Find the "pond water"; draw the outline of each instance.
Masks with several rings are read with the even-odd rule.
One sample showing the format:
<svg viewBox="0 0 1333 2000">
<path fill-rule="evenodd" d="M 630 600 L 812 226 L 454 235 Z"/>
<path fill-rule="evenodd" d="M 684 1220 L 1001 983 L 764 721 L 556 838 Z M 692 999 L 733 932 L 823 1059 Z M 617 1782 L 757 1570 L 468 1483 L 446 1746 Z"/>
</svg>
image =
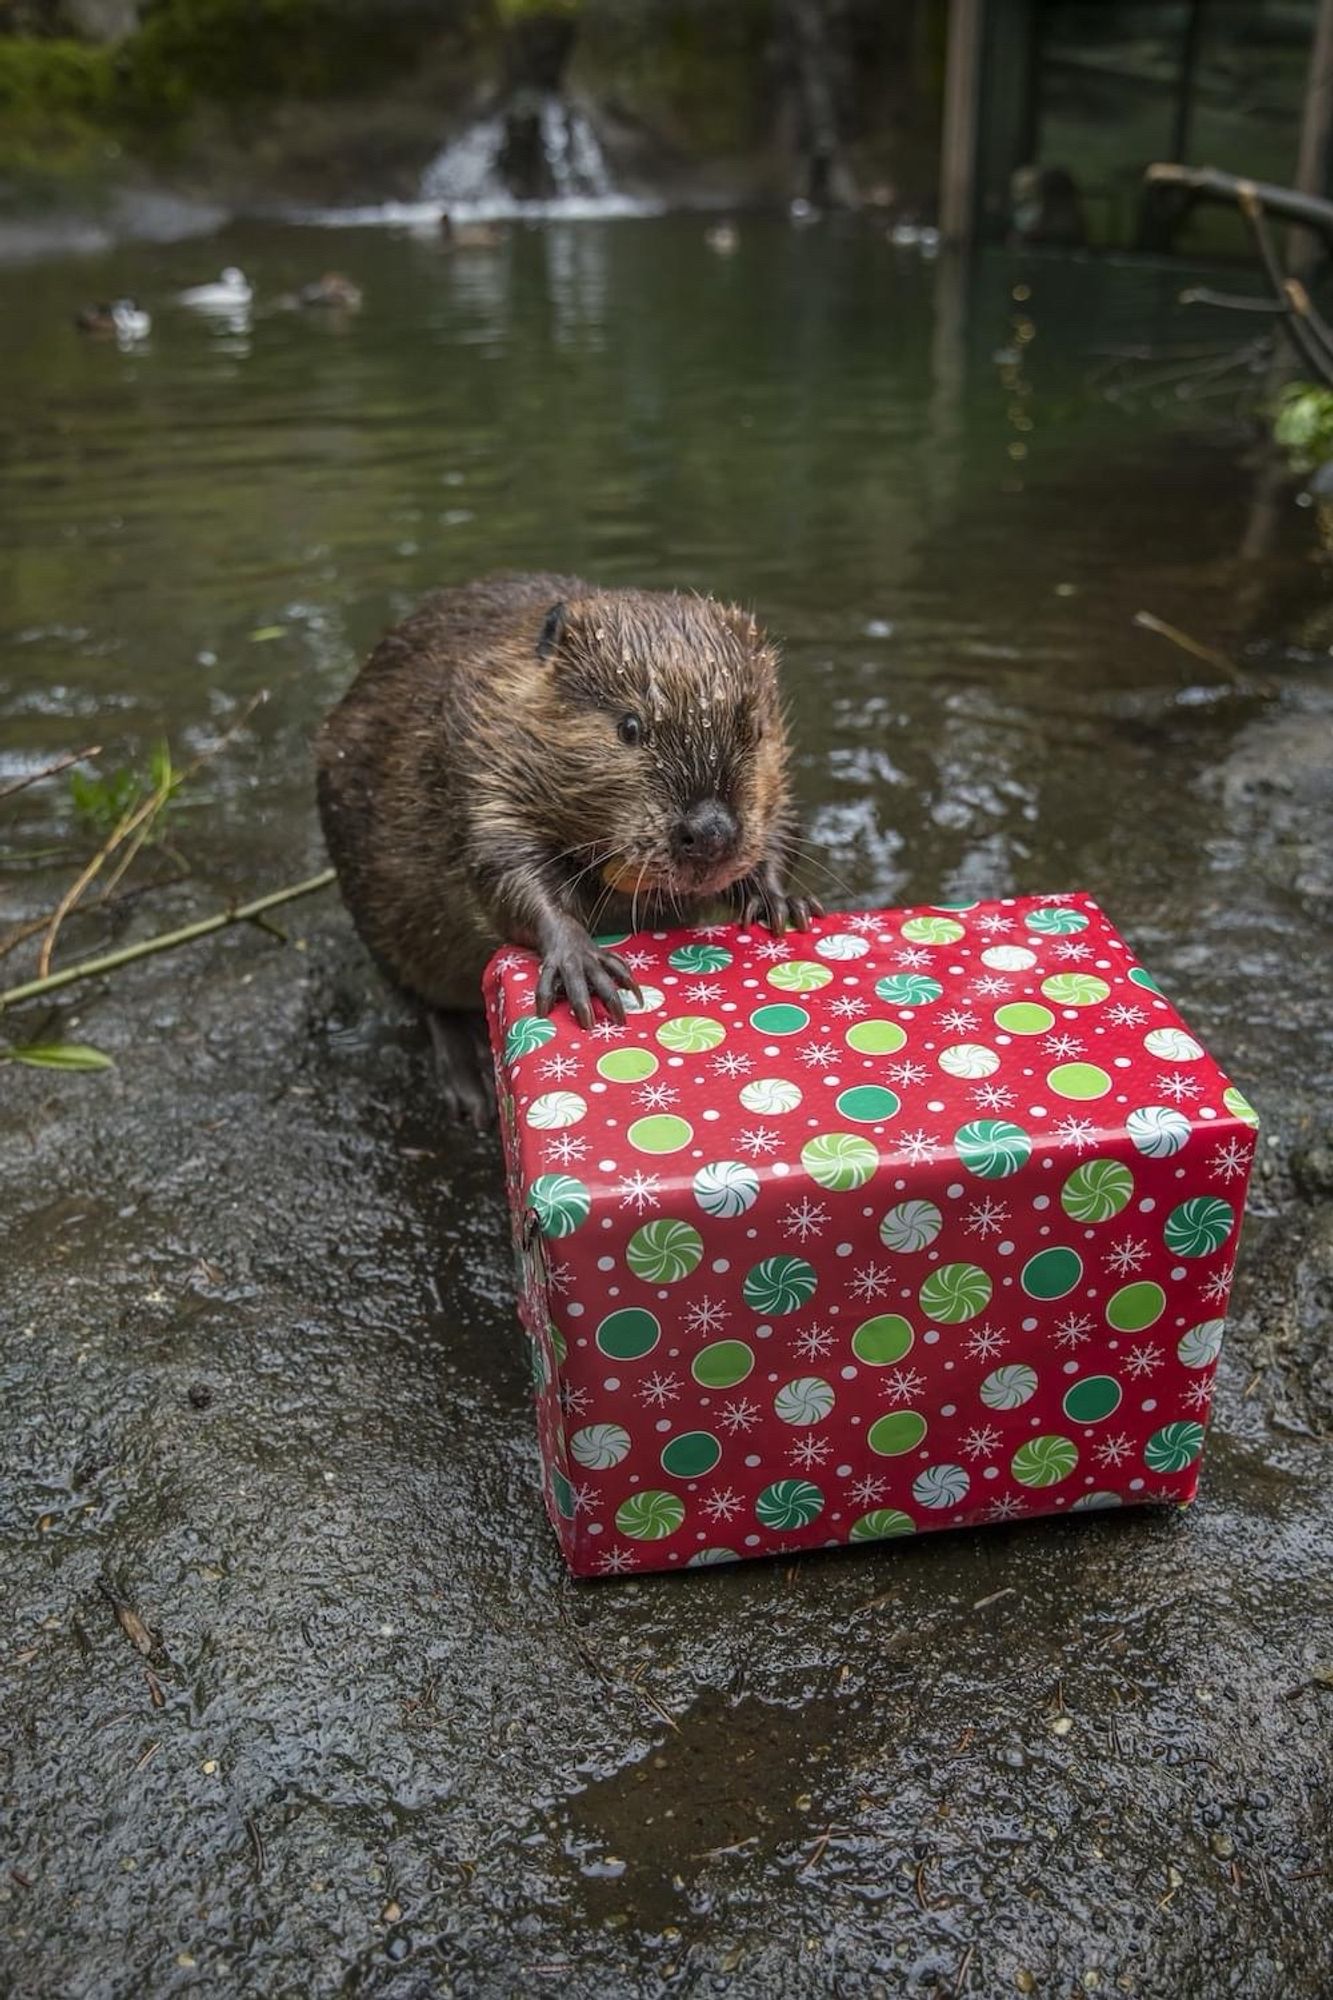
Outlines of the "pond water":
<svg viewBox="0 0 1333 2000">
<path fill-rule="evenodd" d="M 292 943 L 239 931 L 5 1019 L 6 1030 L 75 1035 L 115 1054 L 113 1074 L 77 1079 L 0 1068 L 1 1368 L 0 1525 L 13 1677 L 0 1698 L 12 1880 L 0 1886 L 0 1949 L 15 1990 L 93 1996 L 207 1990 L 393 1995 L 704 1991 L 843 1992 L 1058 1990 L 1094 1966 L 1105 1990 L 1192 1997 L 1231 1977 L 1255 1995 L 1325 1993 L 1328 1697 L 1299 1693 L 1333 1642 L 1315 1587 L 1333 1486 L 1324 1351 L 1333 1229 L 1292 1204 L 1286 1152 L 1325 1120 L 1333 1053 L 1328 996 L 1332 601 L 1318 521 L 1259 457 L 1211 352 L 1254 325 L 1180 309 L 1181 268 L 1055 258 L 920 261 L 867 227 L 744 222 L 736 255 L 716 256 L 696 219 L 516 227 L 500 250 L 445 254 L 429 236 L 252 225 L 218 240 L 0 271 L 0 783 L 92 741 L 118 763 L 168 735 L 179 760 L 210 745 L 261 688 L 271 697 L 191 782 L 172 831 L 190 878 L 62 934 L 69 957 L 305 875 L 322 865 L 308 770 L 311 733 L 377 635 L 427 587 L 514 565 L 713 591 L 752 603 L 783 644 L 813 887 L 845 905 L 1086 888 L 1102 899 L 1269 1124 L 1197 1517 L 922 1538 L 921 1548 L 571 1593 L 541 1517 L 499 1179 L 489 1145 L 439 1133 L 423 1048 L 369 973 L 332 896 L 283 914 Z M 88 848 L 57 783 L 0 806 L 0 930 L 50 908 Z M 79 339 L 70 318 L 82 300 L 129 292 L 153 310 L 152 339 L 130 351 Z M 279 294 L 335 265 L 365 288 L 365 310 L 345 321 L 274 309 Z M 172 297 L 235 261 L 258 292 L 244 320 L 208 321 Z M 149 1681 L 98 1587 L 127 1596 L 162 1638 Z M 1133 621 L 1144 610 L 1239 664 L 1242 680 Z"/>
</svg>

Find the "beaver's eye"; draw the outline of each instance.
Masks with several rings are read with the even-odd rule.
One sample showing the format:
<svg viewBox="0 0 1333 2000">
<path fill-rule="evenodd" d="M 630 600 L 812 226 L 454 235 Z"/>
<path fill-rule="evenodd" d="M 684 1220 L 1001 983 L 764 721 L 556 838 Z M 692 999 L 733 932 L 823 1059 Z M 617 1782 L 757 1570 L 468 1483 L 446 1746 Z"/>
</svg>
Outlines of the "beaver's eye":
<svg viewBox="0 0 1333 2000">
<path fill-rule="evenodd" d="M 643 736 L 643 725 L 640 718 L 632 713 L 626 713 L 619 720 L 616 730 L 621 741 L 628 746 L 635 746 L 641 743 Z"/>
</svg>

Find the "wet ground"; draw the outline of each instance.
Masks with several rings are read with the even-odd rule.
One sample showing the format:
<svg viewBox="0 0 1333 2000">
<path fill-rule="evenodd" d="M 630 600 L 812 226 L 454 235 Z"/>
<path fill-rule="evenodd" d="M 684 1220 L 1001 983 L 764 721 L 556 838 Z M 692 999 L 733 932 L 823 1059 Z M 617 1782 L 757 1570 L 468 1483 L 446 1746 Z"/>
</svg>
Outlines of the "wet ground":
<svg viewBox="0 0 1333 2000">
<path fill-rule="evenodd" d="M 1107 905 L 1266 1120 L 1200 1504 L 1184 1517 L 1087 1518 L 641 1582 L 571 1585 L 544 1522 L 495 1149 L 440 1129 L 422 1042 L 373 979 L 331 897 L 281 912 L 283 938 L 245 927 L 3 1018 L 7 1035 L 79 1038 L 115 1057 L 98 1076 L 0 1067 L 1 1985 L 30 1996 L 571 1994 L 1320 1996 L 1333 1989 L 1333 1686 L 1330 1071 L 1333 599 L 1317 520 L 1252 457 L 1225 378 L 1151 389 L 1107 349 L 1235 339 L 1235 325 L 1178 313 L 1179 272 L 1086 263 L 921 265 L 860 234 L 751 228 L 735 259 L 712 258 L 693 223 L 658 222 L 523 233 L 499 254 L 443 258 L 429 241 L 277 230 L 0 276 L 6 452 L 0 545 L 0 780 L 94 740 L 140 756 L 165 728 L 182 759 L 214 742 L 260 686 L 272 697 L 191 781 L 169 832 L 191 876 L 66 927 L 62 958 L 200 913 L 320 866 L 306 764 L 311 728 L 374 635 L 426 585 L 512 563 L 706 587 L 751 599 L 785 640 L 806 822 L 834 901 L 891 902 L 1085 886 Z M 3 927 L 50 909 L 96 840 L 74 823 L 61 780 L 3 803 Z M 171 290 L 234 257 L 271 293 L 337 263 L 366 285 L 367 310 L 344 327 L 278 314 L 214 328 L 167 304 Z M 158 317 L 143 351 L 80 345 L 68 309 L 107 290 L 138 292 Z M 1131 621 L 1145 609 L 1240 663 L 1242 684 Z M 161 850 L 131 880 L 174 872 Z"/>
</svg>

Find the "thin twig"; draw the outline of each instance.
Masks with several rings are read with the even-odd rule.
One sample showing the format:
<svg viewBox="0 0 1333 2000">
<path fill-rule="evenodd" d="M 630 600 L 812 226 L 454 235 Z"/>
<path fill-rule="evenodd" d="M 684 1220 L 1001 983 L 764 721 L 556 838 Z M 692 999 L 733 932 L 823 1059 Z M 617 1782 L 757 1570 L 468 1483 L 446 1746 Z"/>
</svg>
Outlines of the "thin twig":
<svg viewBox="0 0 1333 2000">
<path fill-rule="evenodd" d="M 1236 311 L 1244 311 L 1268 314 L 1279 314 L 1286 310 L 1282 302 L 1271 298 L 1225 293 L 1206 286 L 1194 286 L 1179 293 L 1178 302 L 1182 306 L 1200 304 Z"/>
<path fill-rule="evenodd" d="M 1284 325 L 1302 358 L 1326 384 L 1333 385 L 1333 349 L 1324 349 L 1307 316 L 1298 311 L 1288 292 L 1286 275 L 1281 266 L 1265 220 L 1264 210 L 1255 183 L 1241 181 L 1238 185 L 1236 198 L 1250 229 L 1255 245 L 1276 298 L 1283 302 L 1285 311 Z"/>
<path fill-rule="evenodd" d="M 163 952 L 239 922 L 249 922 L 264 911 L 327 887 L 337 878 L 332 867 L 306 880 L 250 902 L 180 928 L 84 961 L 0 993 L 0 1009 L 59 989 L 71 983 L 107 972 L 147 956 Z"/>
<path fill-rule="evenodd" d="M 1165 638 L 1192 656 L 1214 667 L 1238 687 L 1247 686 L 1244 677 L 1233 661 L 1220 652 L 1194 639 L 1178 628 L 1146 611 L 1139 611 L 1134 614 L 1132 621 L 1135 625 Z"/>
<path fill-rule="evenodd" d="M 100 755 L 102 746 L 98 745 L 63 755 L 47 765 L 31 772 L 0 788 L 0 800 L 6 799 L 33 784 L 58 774 L 73 765 Z"/>
<path fill-rule="evenodd" d="M 1240 202 L 1242 190 L 1251 189 L 1265 210 L 1284 219 L 1305 224 L 1333 241 L 1333 202 L 1274 184 L 1260 183 L 1213 168 L 1191 168 L 1180 163 L 1154 163 L 1145 170 L 1145 182 L 1151 185 L 1173 185 L 1183 187 L 1200 198 L 1228 202 Z"/>
<path fill-rule="evenodd" d="M 82 902 L 75 914 L 82 916 L 90 915 L 113 904 L 124 903 L 182 881 L 192 872 L 181 856 L 181 864 L 174 873 L 120 890 L 111 885 L 91 901 Z M 50 921 L 48 913 L 18 925 L 0 940 L 0 960 L 19 945 L 45 929 Z"/>
</svg>

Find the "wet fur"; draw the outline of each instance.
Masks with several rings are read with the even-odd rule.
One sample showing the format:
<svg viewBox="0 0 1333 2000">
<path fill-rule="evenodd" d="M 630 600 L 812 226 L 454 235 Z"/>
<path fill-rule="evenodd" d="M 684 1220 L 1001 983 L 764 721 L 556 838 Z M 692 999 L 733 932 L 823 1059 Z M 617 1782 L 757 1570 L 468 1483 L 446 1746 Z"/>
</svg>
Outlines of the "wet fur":
<svg viewBox="0 0 1333 2000">
<path fill-rule="evenodd" d="M 709 885 L 669 856 L 670 831 L 684 808 L 701 795 L 722 798 L 741 823 L 734 883 L 725 894 L 734 911 L 750 907 L 782 928 L 789 914 L 784 882 L 790 810 L 775 653 L 748 613 L 693 595 L 598 589 L 573 576 L 502 576 L 437 593 L 381 641 L 317 739 L 318 800 L 328 847 L 357 928 L 383 969 L 404 990 L 437 1011 L 477 1008 L 484 961 L 502 938 L 534 946 L 557 966 L 568 949 L 591 951 L 583 931 L 698 917 Z M 623 864 L 645 888 L 634 898 L 611 893 L 600 876 L 605 863 Z M 617 735 L 618 720 L 632 711 L 647 724 L 644 742 L 627 746 Z M 647 885 L 671 876 L 671 893 L 654 893 Z"/>
</svg>

